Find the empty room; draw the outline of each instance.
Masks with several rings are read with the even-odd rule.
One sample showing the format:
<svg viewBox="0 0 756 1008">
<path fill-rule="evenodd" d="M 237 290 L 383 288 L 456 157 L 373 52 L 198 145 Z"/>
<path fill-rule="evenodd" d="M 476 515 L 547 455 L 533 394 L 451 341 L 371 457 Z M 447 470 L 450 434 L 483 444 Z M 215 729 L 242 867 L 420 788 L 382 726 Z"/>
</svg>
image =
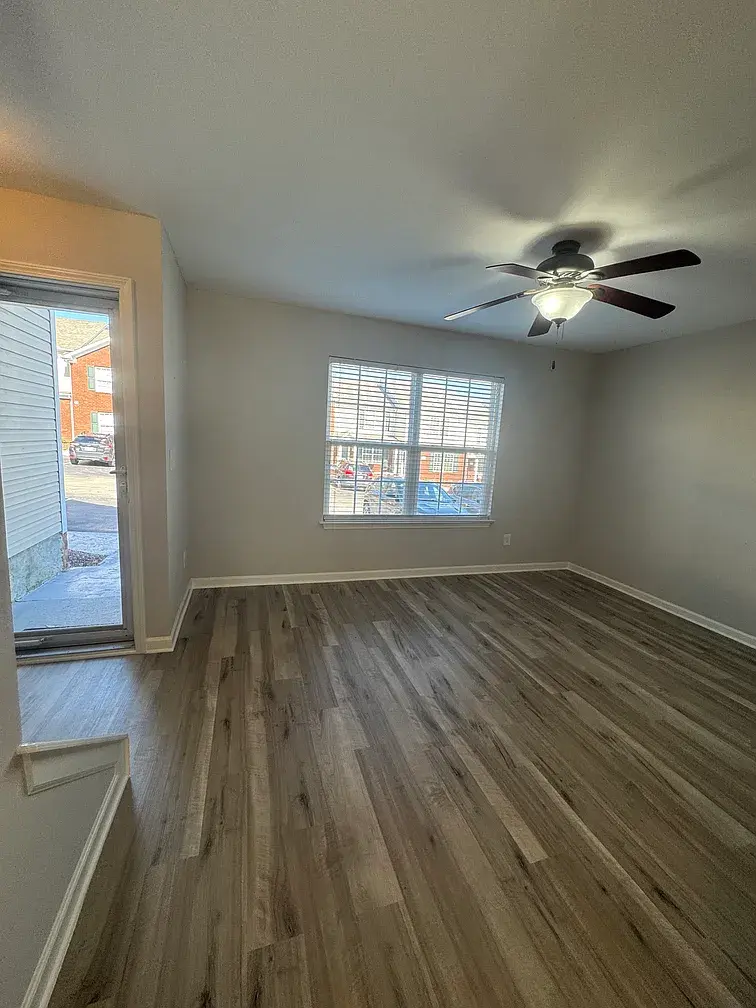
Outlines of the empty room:
<svg viewBox="0 0 756 1008">
<path fill-rule="evenodd" d="M 749 3 L 536 4 L 442 1 L 434 6 L 295 2 L 23 0 L 2 12 L 0 186 L 0 1006 L 22 1008 L 756 1008 L 756 156 L 754 149 L 756 26 Z"/>
</svg>

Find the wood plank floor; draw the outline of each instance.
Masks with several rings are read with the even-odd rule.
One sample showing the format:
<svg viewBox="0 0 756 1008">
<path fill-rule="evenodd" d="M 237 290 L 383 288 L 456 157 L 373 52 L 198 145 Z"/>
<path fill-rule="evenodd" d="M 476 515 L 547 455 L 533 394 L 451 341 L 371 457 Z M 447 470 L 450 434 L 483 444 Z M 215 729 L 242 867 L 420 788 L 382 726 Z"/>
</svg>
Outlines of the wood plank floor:
<svg viewBox="0 0 756 1008">
<path fill-rule="evenodd" d="M 592 1008 L 756 1005 L 756 654 L 567 572 L 556 572 L 206 591 L 195 593 L 177 650 L 169 655 L 29 667 L 20 670 L 26 739 L 128 731 L 133 739 L 133 783 L 109 841 L 51 1002 L 51 1008 L 330 1008 L 334 1006 Z"/>
</svg>

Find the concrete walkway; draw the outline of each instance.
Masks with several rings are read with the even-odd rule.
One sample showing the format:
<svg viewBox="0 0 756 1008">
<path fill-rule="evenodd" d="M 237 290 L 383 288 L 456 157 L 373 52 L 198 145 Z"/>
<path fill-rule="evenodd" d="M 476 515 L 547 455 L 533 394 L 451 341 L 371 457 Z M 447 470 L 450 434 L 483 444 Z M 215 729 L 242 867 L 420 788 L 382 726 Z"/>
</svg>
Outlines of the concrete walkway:
<svg viewBox="0 0 756 1008">
<path fill-rule="evenodd" d="M 105 559 L 97 566 L 71 568 L 61 572 L 17 602 L 13 603 L 13 618 L 15 631 L 118 625 L 122 622 L 120 565 L 117 531 L 79 531 L 69 530 L 69 547 L 74 550 L 105 554 Z M 81 504 L 82 508 L 98 508 L 97 521 L 85 522 L 90 526 L 113 526 L 115 508 L 72 501 L 68 504 Z M 114 512 L 106 516 L 105 511 Z"/>
</svg>

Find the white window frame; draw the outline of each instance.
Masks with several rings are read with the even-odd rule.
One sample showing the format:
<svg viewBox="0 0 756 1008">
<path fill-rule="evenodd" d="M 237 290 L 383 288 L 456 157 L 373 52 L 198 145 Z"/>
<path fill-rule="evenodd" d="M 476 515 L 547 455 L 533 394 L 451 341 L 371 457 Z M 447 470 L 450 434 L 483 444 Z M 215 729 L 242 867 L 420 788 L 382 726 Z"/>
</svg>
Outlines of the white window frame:
<svg viewBox="0 0 756 1008">
<path fill-rule="evenodd" d="M 100 433 L 113 435 L 114 431 L 114 415 L 112 412 L 102 411 L 97 411 L 97 418 L 98 432 Z M 103 424 L 104 424 L 107 429 L 103 429 Z"/>
<path fill-rule="evenodd" d="M 383 446 L 369 447 L 362 446 L 359 448 L 357 462 L 363 464 L 367 464 L 369 465 L 382 463 L 383 459 Z M 366 453 L 370 453 L 372 457 L 368 458 L 364 457 Z"/>
<path fill-rule="evenodd" d="M 496 463 L 504 397 L 504 378 L 497 376 L 454 372 L 433 368 L 418 368 L 347 358 L 334 358 L 329 359 L 325 441 L 325 469 L 322 524 L 326 527 L 373 527 L 430 525 L 448 527 L 492 524 L 491 510 L 496 471 Z M 382 368 L 404 372 L 411 375 L 411 396 L 408 439 L 404 441 L 388 441 L 353 439 L 340 435 L 330 437 L 329 424 L 332 410 L 331 389 L 331 367 L 333 363 Z M 397 516 L 393 515 L 333 514 L 328 512 L 331 480 L 331 462 L 334 445 L 348 445 L 357 449 L 366 448 L 375 450 L 396 449 L 406 453 L 406 486 L 405 501 L 409 513 Z M 486 446 L 474 445 L 431 444 L 419 441 L 423 375 L 489 382 L 494 400 L 491 406 L 491 419 Z M 488 503 L 487 511 L 480 515 L 421 515 L 410 513 L 416 510 L 421 454 L 440 453 L 443 461 L 443 454 L 483 456 L 488 458 L 488 478 L 484 496 Z M 467 468 L 463 459 L 463 474 Z"/>
<path fill-rule="evenodd" d="M 426 468 L 429 473 L 437 473 L 442 476 L 449 473 L 455 473 L 459 471 L 459 467 L 456 460 L 456 456 L 467 454 L 462 451 L 458 451 L 448 448 L 445 452 L 435 451 L 428 453 L 430 455 Z"/>
<path fill-rule="evenodd" d="M 112 394 L 112 367 L 94 366 L 94 391 L 106 394 Z"/>
</svg>

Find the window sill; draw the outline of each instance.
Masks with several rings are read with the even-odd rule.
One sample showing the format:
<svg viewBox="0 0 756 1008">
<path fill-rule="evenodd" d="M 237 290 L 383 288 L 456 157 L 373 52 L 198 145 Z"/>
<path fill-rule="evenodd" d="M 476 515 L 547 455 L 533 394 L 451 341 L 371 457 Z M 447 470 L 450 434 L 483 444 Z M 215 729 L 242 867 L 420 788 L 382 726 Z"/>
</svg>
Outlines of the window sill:
<svg viewBox="0 0 756 1008">
<path fill-rule="evenodd" d="M 321 524 L 324 528 L 333 529 L 355 528 L 368 529 L 425 528 L 457 528 L 486 527 L 494 524 L 494 519 L 487 517 L 473 517 L 457 519 L 442 517 L 436 519 L 425 517 L 415 519 L 411 518 L 389 519 L 379 520 L 359 517 L 323 518 Z"/>
</svg>

